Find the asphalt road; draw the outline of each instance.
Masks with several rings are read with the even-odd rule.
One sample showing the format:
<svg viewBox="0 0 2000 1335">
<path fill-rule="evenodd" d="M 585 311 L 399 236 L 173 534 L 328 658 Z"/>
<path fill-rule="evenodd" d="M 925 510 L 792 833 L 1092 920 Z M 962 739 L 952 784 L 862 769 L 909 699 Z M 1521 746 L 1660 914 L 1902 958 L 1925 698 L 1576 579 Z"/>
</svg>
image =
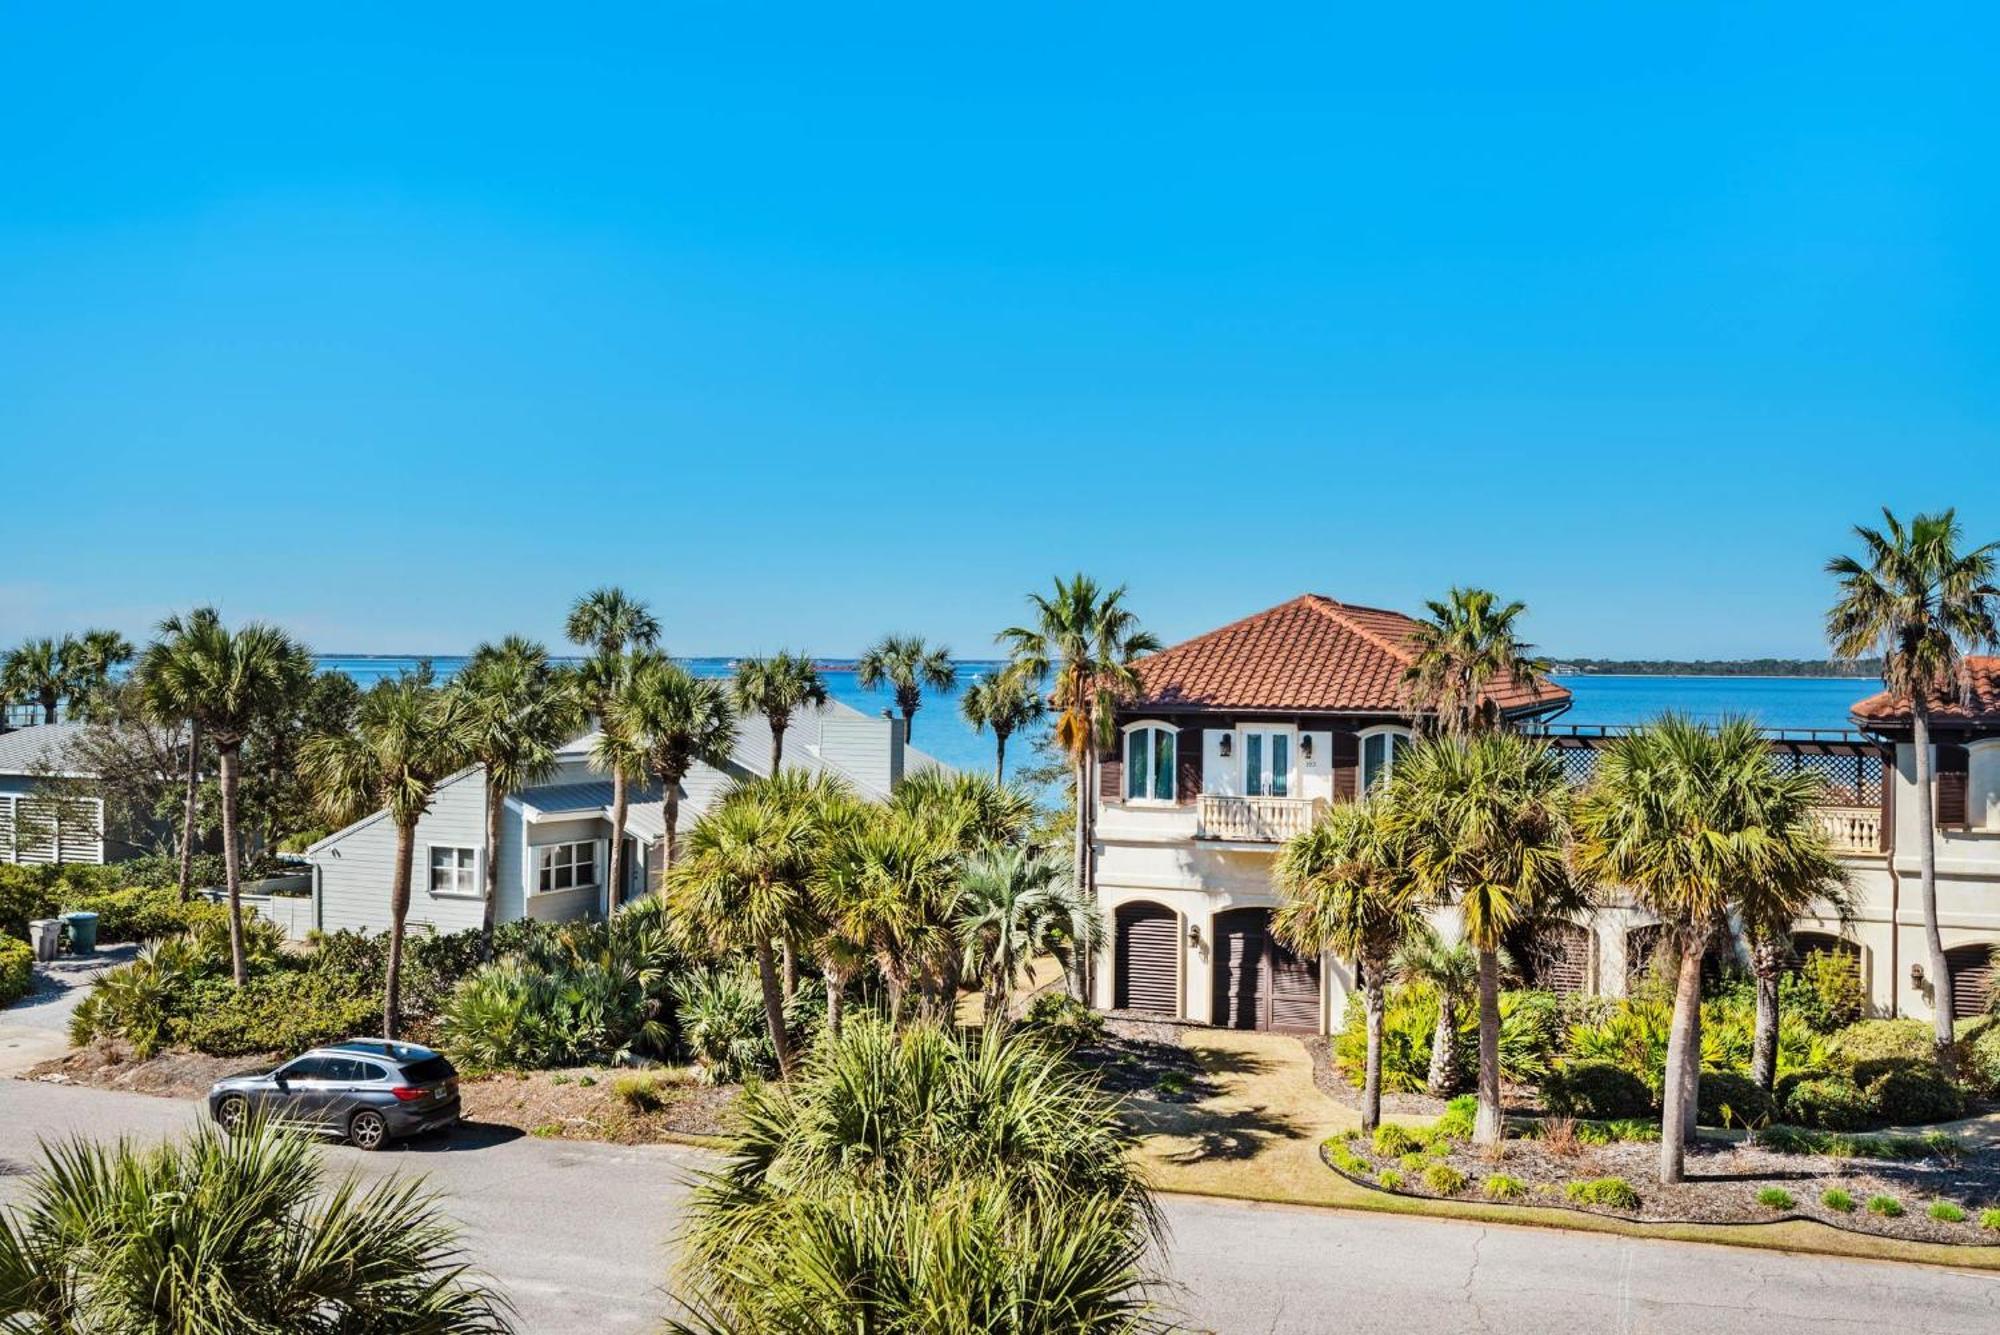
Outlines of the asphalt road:
<svg viewBox="0 0 2000 1335">
<path fill-rule="evenodd" d="M 1572 1233 L 1172 1197 L 1164 1203 L 1172 1231 L 1166 1266 L 1177 1287 L 1167 1297 L 1194 1330 L 1311 1335 L 1332 1331 L 1600 1335 L 1604 1332 L 1708 1332 L 1776 1335 L 1844 1329 L 1958 1332 L 2000 1328 L 2000 1278 L 1984 1274 Z M 649 1331 L 666 1310 L 667 1241 L 689 1177 L 706 1161 L 701 1152 L 673 1147 L 631 1148 L 485 1136 L 474 1133 L 370 1156 L 338 1146 L 327 1151 L 337 1171 L 425 1173 L 463 1227 L 468 1251 L 514 1300 L 526 1331 Z M 12 1197 L 35 1159 L 37 1139 L 72 1135 L 160 1137 L 194 1122 L 191 1105 L 114 1092 L 0 1080 L 0 1201 Z"/>
</svg>

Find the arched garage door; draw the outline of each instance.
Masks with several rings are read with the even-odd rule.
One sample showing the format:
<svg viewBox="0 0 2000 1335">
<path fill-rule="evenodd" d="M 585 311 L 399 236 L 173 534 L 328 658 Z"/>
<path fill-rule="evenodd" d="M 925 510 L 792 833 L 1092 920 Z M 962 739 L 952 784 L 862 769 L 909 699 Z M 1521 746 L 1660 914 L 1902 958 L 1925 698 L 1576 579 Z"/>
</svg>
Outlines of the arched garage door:
<svg viewBox="0 0 2000 1335">
<path fill-rule="evenodd" d="M 1955 1020 L 1975 1018 L 1986 1013 L 1995 981 L 1992 945 L 1974 944 L 1947 950 L 1944 956 L 1951 981 L 1953 1016 Z"/>
<path fill-rule="evenodd" d="M 1114 1007 L 1176 1016 L 1180 1013 L 1179 992 L 1180 937 L 1177 918 L 1173 911 L 1157 903 L 1138 902 L 1121 905 L 1116 911 Z"/>
<path fill-rule="evenodd" d="M 1270 909 L 1236 909 L 1216 916 L 1213 967 L 1214 984 L 1212 1022 L 1218 1027 L 1312 1033 L 1319 1027 L 1320 985 L 1318 960 L 1303 960 L 1270 934 Z"/>
</svg>

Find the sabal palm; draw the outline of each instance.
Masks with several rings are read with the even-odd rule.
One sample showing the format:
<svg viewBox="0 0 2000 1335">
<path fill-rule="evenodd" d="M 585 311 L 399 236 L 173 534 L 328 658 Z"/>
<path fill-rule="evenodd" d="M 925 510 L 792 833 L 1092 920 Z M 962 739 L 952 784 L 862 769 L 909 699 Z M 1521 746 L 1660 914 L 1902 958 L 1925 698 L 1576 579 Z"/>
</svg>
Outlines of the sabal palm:
<svg viewBox="0 0 2000 1335">
<path fill-rule="evenodd" d="M 44 723 L 57 722 L 59 705 L 73 690 L 71 666 L 67 661 L 74 641 L 66 637 L 61 641 L 51 638 L 31 640 L 13 649 L 0 664 L 0 693 L 6 700 L 33 703 L 42 710 Z"/>
<path fill-rule="evenodd" d="M 908 993 L 916 987 L 944 1007 L 946 980 L 955 978 L 960 955 L 954 926 L 963 853 L 929 824 L 890 807 L 864 807 L 859 816 L 828 832 L 816 869 L 817 899 L 826 927 L 841 940 L 860 946 L 874 961 L 889 987 L 891 1022 L 900 1022 Z"/>
<path fill-rule="evenodd" d="M 238 987 L 247 981 L 241 922 L 241 850 L 237 832 L 238 784 L 242 746 L 259 722 L 285 711 L 310 680 L 313 666 L 308 652 L 281 629 L 261 623 L 249 623 L 232 632 L 204 608 L 184 620 L 166 623 L 171 628 L 148 663 L 149 687 L 162 702 L 173 701 L 215 746 L 218 759 L 226 882 L 231 924 L 232 972 Z"/>
<path fill-rule="evenodd" d="M 1046 714 L 1047 702 L 1022 673 L 1010 669 L 977 678 L 966 689 L 960 700 L 961 717 L 977 732 L 991 729 L 995 739 L 995 780 L 1005 782 L 1005 757 L 1008 740 L 1014 733 L 1034 723 Z"/>
<path fill-rule="evenodd" d="M 1961 694 L 1963 656 L 2000 640 L 2000 589 L 1995 582 L 2000 543 L 1962 551 L 1963 532 L 1952 509 L 1915 516 L 1906 524 L 1885 507 L 1883 529 L 1856 526 L 1864 556 L 1839 555 L 1826 564 L 1840 586 L 1840 598 L 1827 614 L 1827 633 L 1835 655 L 1848 660 L 1879 654 L 1886 689 L 1910 702 L 1914 764 L 1921 900 L 1932 984 L 1935 1038 L 1941 1061 L 1951 1058 L 1953 1014 L 1951 983 L 1938 921 L 1931 710 Z"/>
<path fill-rule="evenodd" d="M 1414 709 L 1432 716 L 1438 729 L 1454 736 L 1497 726 L 1501 717 L 1488 691 L 1500 683 L 1538 693 L 1546 681 L 1550 664 L 1532 653 L 1533 646 L 1520 641 L 1514 625 L 1526 608 L 1519 600 L 1501 606 L 1492 591 L 1454 586 L 1445 601 L 1427 600 L 1428 620 L 1420 622 L 1413 638 L 1417 656 L 1404 675 L 1404 686 Z"/>
<path fill-rule="evenodd" d="M 416 829 L 441 783 L 470 764 L 465 695 L 438 687 L 427 667 L 376 683 L 361 699 L 352 733 L 308 739 L 301 751 L 301 764 L 322 815 L 337 827 L 373 810 L 385 810 L 397 834 L 390 897 L 390 946 L 385 973 L 384 1024 L 386 1037 L 400 1035 L 401 978 L 407 914 L 410 906 Z"/>
<path fill-rule="evenodd" d="M 555 774 L 560 750 L 581 724 L 581 702 L 568 674 L 553 664 L 544 645 L 513 635 L 499 642 L 479 645 L 448 689 L 460 697 L 467 759 L 485 770 L 486 842 L 480 956 L 491 959 L 498 898 L 501 827 L 506 797 Z M 615 887 L 605 908 L 616 907 Z"/>
<path fill-rule="evenodd" d="M 736 721 L 725 687 L 717 681 L 697 677 L 662 655 L 641 655 L 633 668 L 630 682 L 610 703 L 605 730 L 623 736 L 643 756 L 646 769 L 660 784 L 664 811 L 665 863 L 670 868 L 677 859 L 680 785 L 696 763 L 719 768 L 729 763 L 736 737 Z"/>
<path fill-rule="evenodd" d="M 565 623 L 566 638 L 590 651 L 590 658 L 583 664 L 576 679 L 589 712 L 598 719 L 601 732 L 610 732 L 609 716 L 614 696 L 629 683 L 633 669 L 627 658 L 632 650 L 650 650 L 657 645 L 661 626 L 646 604 L 633 598 L 616 586 L 603 586 L 580 596 L 572 606 Z M 626 870 L 624 834 L 628 807 L 628 781 L 633 778 L 629 739 L 608 738 L 600 748 L 599 763 L 611 773 L 613 794 L 608 880 L 613 901 L 625 892 Z"/>
<path fill-rule="evenodd" d="M 1080 572 L 1067 581 L 1057 576 L 1050 595 L 1029 594 L 1032 616 L 1028 624 L 1007 628 L 997 638 L 1009 648 L 1013 666 L 1027 682 L 1048 688 L 1051 705 L 1056 712 L 1055 738 L 1071 761 L 1076 808 L 1073 853 L 1076 883 L 1085 894 L 1092 893 L 1089 819 L 1092 765 L 1096 752 L 1112 745 L 1115 706 L 1138 689 L 1140 678 L 1133 661 L 1162 647 L 1154 635 L 1140 628 L 1136 615 L 1124 605 L 1125 587 L 1105 589 Z M 1087 994 L 1087 980 L 1077 979 L 1078 995 Z"/>
<path fill-rule="evenodd" d="M 1685 1144 L 1692 1134 L 1700 1067 L 1700 987 L 1703 956 L 1747 891 L 1770 893 L 1760 881 L 1788 885 L 1825 852 L 1809 829 L 1812 787 L 1775 770 L 1767 747 L 1753 722 L 1735 718 L 1712 728 L 1672 715 L 1613 743 L 1602 754 L 1576 814 L 1576 862 L 1584 874 L 1625 888 L 1656 915 L 1680 955 L 1666 1073 L 1660 1170 L 1663 1183 L 1682 1181 Z"/>
<path fill-rule="evenodd" d="M 1335 806 L 1312 827 L 1287 841 L 1280 851 L 1273 878 L 1283 899 L 1271 922 L 1274 935 L 1305 957 L 1314 958 L 1330 953 L 1357 962 L 1367 1024 L 1362 1116 L 1363 1128 L 1371 1131 L 1379 1124 L 1381 1108 L 1381 1068 L 1386 986 L 1395 954 L 1422 924 L 1425 906 L 1400 851 L 1386 830 L 1385 811 L 1377 804 Z"/>
<path fill-rule="evenodd" d="M 738 663 L 733 680 L 734 705 L 742 715 L 764 714 L 770 727 L 772 745 L 770 773 L 775 776 L 781 769 L 784 737 L 796 712 L 805 706 L 825 706 L 829 697 L 824 681 L 811 657 L 782 651 L 767 658 L 754 658 Z"/>
<path fill-rule="evenodd" d="M 811 891 L 816 847 L 812 812 L 802 804 L 763 789 L 766 780 L 737 785 L 696 822 L 689 834 L 686 857 L 672 865 L 665 880 L 667 910 L 674 927 L 697 947 L 715 951 L 749 950 L 756 962 L 769 1031 L 783 1076 L 791 1077 L 795 1064 L 784 1020 L 784 999 L 772 942 L 793 938 L 812 909 Z"/>
<path fill-rule="evenodd" d="M 1392 963 L 1391 974 L 1436 1000 L 1438 1010 L 1426 1083 L 1429 1093 L 1441 1099 L 1456 1093 L 1461 1075 L 1458 1051 L 1458 1017 L 1463 1006 L 1475 998 L 1478 985 L 1478 954 L 1463 941 L 1448 942 L 1427 924 L 1406 942 Z"/>
<path fill-rule="evenodd" d="M 186 615 L 172 614 L 157 624 L 157 637 L 141 656 L 137 672 L 142 703 L 148 715 L 161 726 L 188 727 L 178 879 L 179 896 L 184 901 L 190 896 L 199 794 L 199 778 L 204 742 L 202 728 L 191 698 L 186 694 L 187 678 L 165 671 L 167 660 L 185 652 L 197 628 L 214 627 L 220 619 L 216 608 L 206 606 L 193 609 Z"/>
<path fill-rule="evenodd" d="M 1069 930 L 1074 892 L 1066 866 L 1042 852 L 1014 847 L 993 849 L 971 857 L 962 872 L 956 910 L 956 926 L 963 945 L 963 973 L 981 984 L 988 1021 L 1005 1021 L 1011 999 L 1033 959 L 1047 951 L 1059 935 Z"/>
<path fill-rule="evenodd" d="M 259 1127 L 231 1139 L 204 1125 L 189 1137 L 157 1147 L 75 1140 L 44 1148 L 44 1161 L 9 1218 L 0 1218 L 0 1329 L 155 1332 L 161 1335 L 203 1335 L 224 1331 L 266 1335 L 397 1330 L 435 1335 L 474 1335 L 511 1330 L 504 1300 L 471 1279 L 453 1227 L 416 1180 L 388 1180 L 366 1188 L 352 1178 L 328 1184 L 323 1158 L 303 1139 Z"/>
<path fill-rule="evenodd" d="M 1017 844 L 1026 836 L 1037 815 L 1034 799 L 1019 789 L 970 771 L 951 771 L 930 768 L 905 778 L 890 797 L 889 805 L 935 830 L 939 837 L 966 854 L 988 846 Z"/>
<path fill-rule="evenodd" d="M 1478 1111 L 1474 1139 L 1480 1144 L 1498 1144 L 1502 1136 L 1499 1053 L 1499 954 L 1506 933 L 1517 924 L 1582 902 L 1581 887 L 1570 877 L 1566 860 L 1572 795 L 1558 762 L 1546 747 L 1511 733 L 1485 732 L 1462 738 L 1433 738 L 1417 743 L 1398 761 L 1380 797 L 1386 830 L 1404 851 L 1421 894 L 1457 906 L 1464 936 L 1479 953 Z"/>
<path fill-rule="evenodd" d="M 1771 844 L 1757 872 L 1739 887 L 1735 913 L 1748 947 L 1756 991 L 1751 1077 L 1765 1089 L 1772 1089 L 1776 1079 L 1780 1019 L 1780 983 L 1791 948 L 1791 932 L 1797 921 L 1808 913 L 1834 917 L 1844 925 L 1852 918 L 1854 906 L 1850 881 L 1814 811 L 1824 799 L 1824 780 L 1811 772 L 1780 770 L 1773 766 L 1759 777 L 1755 799 Z"/>
<path fill-rule="evenodd" d="M 887 635 L 864 653 L 856 664 L 857 683 L 864 688 L 872 690 L 885 685 L 890 688 L 904 721 L 905 741 L 912 736 L 914 715 L 920 707 L 924 689 L 949 690 L 956 684 L 956 667 L 946 646 L 929 646 L 921 636 Z"/>
</svg>

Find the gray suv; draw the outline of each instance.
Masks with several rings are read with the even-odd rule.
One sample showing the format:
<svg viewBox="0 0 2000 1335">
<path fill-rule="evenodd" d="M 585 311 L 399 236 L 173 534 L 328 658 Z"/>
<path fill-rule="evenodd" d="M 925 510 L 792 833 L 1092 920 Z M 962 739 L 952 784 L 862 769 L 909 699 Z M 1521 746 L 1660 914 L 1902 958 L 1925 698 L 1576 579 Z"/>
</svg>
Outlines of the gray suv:
<svg viewBox="0 0 2000 1335">
<path fill-rule="evenodd" d="M 225 1131 L 233 1133 L 258 1116 L 284 1125 L 344 1138 L 362 1150 L 375 1151 L 391 1140 L 453 1125 L 461 1118 L 457 1073 L 445 1056 L 425 1047 L 380 1039 L 356 1039 L 308 1051 L 269 1072 L 228 1077 L 213 1085 L 207 1098 L 210 1115 Z"/>
</svg>

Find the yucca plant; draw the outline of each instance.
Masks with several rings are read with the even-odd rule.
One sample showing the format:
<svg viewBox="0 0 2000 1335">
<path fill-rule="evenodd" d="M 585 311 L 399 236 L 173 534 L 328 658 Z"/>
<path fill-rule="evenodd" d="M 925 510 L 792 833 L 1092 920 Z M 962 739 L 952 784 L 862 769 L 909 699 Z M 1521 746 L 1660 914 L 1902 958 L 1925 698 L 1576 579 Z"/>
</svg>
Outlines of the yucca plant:
<svg viewBox="0 0 2000 1335">
<path fill-rule="evenodd" d="M 261 1126 L 231 1139 L 205 1126 L 189 1137 L 155 1148 L 74 1140 L 49 1148 L 21 1203 L 0 1220 L 0 1330 L 114 1332 L 142 1335 L 281 1335 L 387 1331 L 458 1335 L 512 1330 L 504 1300 L 469 1274 L 452 1229 L 417 1182 L 395 1179 L 364 1190 L 352 1178 L 328 1185 L 320 1157 L 302 1140 Z"/>
</svg>

